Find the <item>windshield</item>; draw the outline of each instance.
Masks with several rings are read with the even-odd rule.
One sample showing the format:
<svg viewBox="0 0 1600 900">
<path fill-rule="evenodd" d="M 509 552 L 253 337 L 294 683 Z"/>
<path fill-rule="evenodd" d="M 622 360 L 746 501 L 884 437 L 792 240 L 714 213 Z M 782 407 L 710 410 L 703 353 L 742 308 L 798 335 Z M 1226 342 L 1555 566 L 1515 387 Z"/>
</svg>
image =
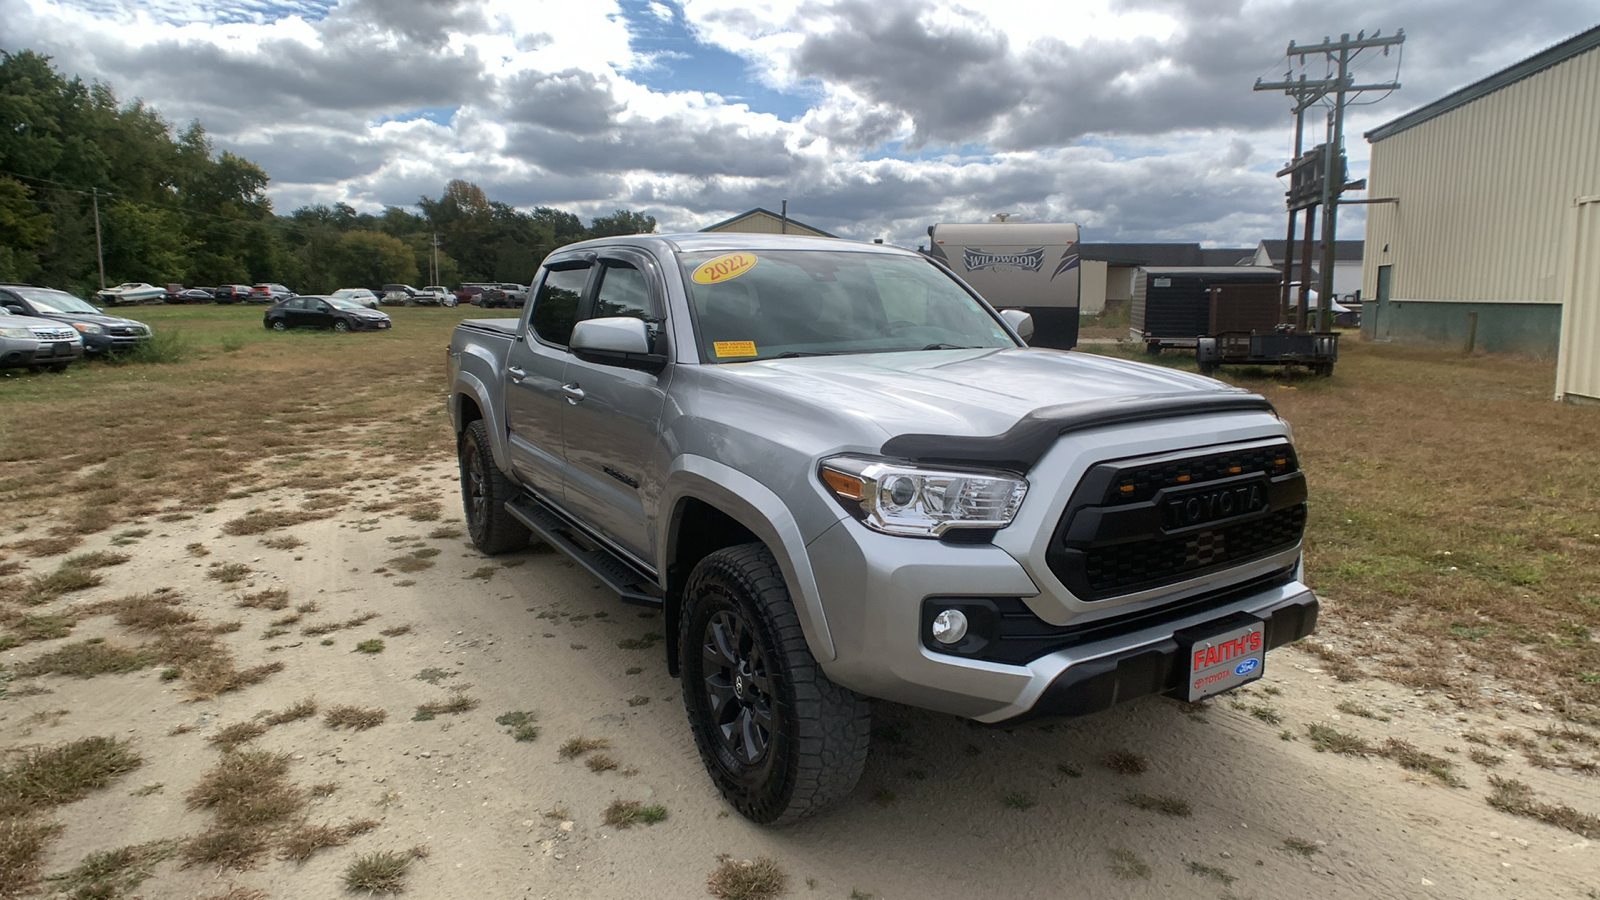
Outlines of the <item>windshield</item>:
<svg viewBox="0 0 1600 900">
<path fill-rule="evenodd" d="M 52 289 L 28 288 L 12 288 L 13 291 L 43 310 L 64 313 L 98 313 L 101 311 L 80 298 L 64 292 Z"/>
<path fill-rule="evenodd" d="M 711 362 L 735 362 L 776 357 L 965 348 L 1005 348 L 1017 346 L 1002 324 L 963 288 L 929 262 L 917 258 L 875 253 L 822 251 L 761 251 L 683 254 L 681 260 L 697 320 L 702 359 Z"/>
<path fill-rule="evenodd" d="M 327 301 L 331 306 L 341 309 L 354 310 L 365 309 L 366 307 L 349 299 L 336 297 L 330 297 Z"/>
</svg>

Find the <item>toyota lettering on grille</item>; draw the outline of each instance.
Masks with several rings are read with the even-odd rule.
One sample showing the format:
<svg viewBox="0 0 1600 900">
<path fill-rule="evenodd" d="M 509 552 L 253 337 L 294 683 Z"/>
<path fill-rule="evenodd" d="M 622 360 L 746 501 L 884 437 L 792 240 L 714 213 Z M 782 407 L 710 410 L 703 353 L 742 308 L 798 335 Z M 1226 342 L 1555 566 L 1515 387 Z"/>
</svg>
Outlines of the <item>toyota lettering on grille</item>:
<svg viewBox="0 0 1600 900">
<path fill-rule="evenodd" d="M 1177 530 L 1233 518 L 1260 511 L 1266 508 L 1266 494 L 1260 481 L 1252 483 L 1190 493 L 1168 499 L 1163 504 L 1165 530 Z"/>
</svg>

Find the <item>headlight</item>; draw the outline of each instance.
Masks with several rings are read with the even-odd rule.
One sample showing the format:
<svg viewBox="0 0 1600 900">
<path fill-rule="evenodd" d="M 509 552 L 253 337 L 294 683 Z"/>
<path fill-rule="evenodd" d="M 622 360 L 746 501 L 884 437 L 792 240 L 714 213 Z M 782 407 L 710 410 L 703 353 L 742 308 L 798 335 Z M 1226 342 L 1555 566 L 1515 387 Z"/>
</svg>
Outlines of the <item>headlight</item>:
<svg viewBox="0 0 1600 900">
<path fill-rule="evenodd" d="M 24 339 L 31 339 L 35 337 L 33 333 L 30 329 L 23 327 L 0 327 L 0 336 L 11 338 Z"/>
<path fill-rule="evenodd" d="M 103 334 L 106 330 L 104 327 L 97 324 L 84 322 L 72 322 L 71 325 L 82 334 Z"/>
<path fill-rule="evenodd" d="M 869 527 L 884 533 L 935 538 L 954 528 L 995 529 L 1009 525 L 1026 493 L 1027 481 L 1007 474 L 932 470 L 901 464 L 848 456 L 823 459 L 819 474 L 826 485 L 850 513 Z"/>
</svg>

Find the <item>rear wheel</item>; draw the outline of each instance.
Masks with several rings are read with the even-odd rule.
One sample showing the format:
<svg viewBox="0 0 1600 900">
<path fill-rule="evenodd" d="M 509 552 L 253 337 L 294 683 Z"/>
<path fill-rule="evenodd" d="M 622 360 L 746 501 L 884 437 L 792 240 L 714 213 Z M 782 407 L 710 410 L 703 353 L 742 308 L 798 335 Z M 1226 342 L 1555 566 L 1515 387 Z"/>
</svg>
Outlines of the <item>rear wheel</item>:
<svg viewBox="0 0 1600 900">
<path fill-rule="evenodd" d="M 1162 351 L 1162 346 L 1160 342 L 1156 341 L 1146 343 L 1146 352 L 1150 355 L 1159 355 Z"/>
<path fill-rule="evenodd" d="M 867 699 L 830 681 L 810 653 L 781 573 L 769 549 L 758 543 L 725 548 L 709 555 L 696 566 L 686 584 L 679 643 L 682 690 L 692 730 L 704 764 L 721 793 L 744 817 L 761 824 L 782 824 L 800 820 L 840 800 L 853 789 L 863 770 L 869 746 L 870 708 Z"/>
<path fill-rule="evenodd" d="M 493 459 L 486 426 L 481 418 L 470 423 L 458 438 L 458 454 L 464 511 L 470 537 L 477 549 L 486 554 L 495 555 L 519 549 L 528 544 L 529 530 L 506 511 L 505 503 L 516 495 L 516 487 L 496 466 Z"/>
<path fill-rule="evenodd" d="M 271 320 L 269 327 L 273 330 L 281 332 L 286 331 L 288 327 L 286 322 L 287 321 L 281 318 Z"/>
</svg>

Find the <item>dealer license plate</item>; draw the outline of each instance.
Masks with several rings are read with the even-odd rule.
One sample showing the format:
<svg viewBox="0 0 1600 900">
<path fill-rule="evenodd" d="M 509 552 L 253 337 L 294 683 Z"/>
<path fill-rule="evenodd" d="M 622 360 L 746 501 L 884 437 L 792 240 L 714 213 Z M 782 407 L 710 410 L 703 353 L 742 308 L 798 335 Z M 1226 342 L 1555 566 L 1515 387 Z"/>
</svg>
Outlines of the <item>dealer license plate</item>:
<svg viewBox="0 0 1600 900">
<path fill-rule="evenodd" d="M 1236 617 L 1219 624 L 1220 630 L 1193 632 L 1184 636 L 1189 640 L 1185 665 L 1187 670 L 1187 700 L 1193 702 L 1232 689 L 1260 678 L 1263 674 L 1265 649 L 1264 624 L 1261 620 L 1249 617 Z"/>
</svg>

